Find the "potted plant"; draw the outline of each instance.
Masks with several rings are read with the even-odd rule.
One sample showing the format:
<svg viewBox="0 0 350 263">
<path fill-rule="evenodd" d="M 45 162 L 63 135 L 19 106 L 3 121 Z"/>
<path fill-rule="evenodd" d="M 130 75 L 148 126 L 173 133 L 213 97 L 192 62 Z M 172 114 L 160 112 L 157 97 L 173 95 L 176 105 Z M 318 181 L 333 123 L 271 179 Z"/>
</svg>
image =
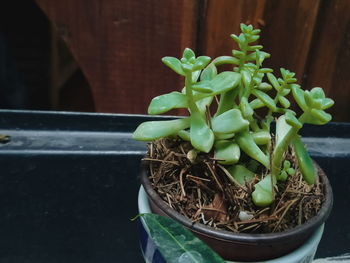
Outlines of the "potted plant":
<svg viewBox="0 0 350 263">
<path fill-rule="evenodd" d="M 162 121 L 153 121 L 142 123 L 133 134 L 135 140 L 150 141 L 148 154 L 144 159 L 141 181 L 148 195 L 152 211 L 176 219 L 193 232 L 227 260 L 254 261 L 279 257 L 300 247 L 327 218 L 332 206 L 332 191 L 327 178 L 323 171 L 310 157 L 298 133 L 304 124 L 324 125 L 331 120 L 331 115 L 323 111 L 335 104 L 332 99 L 326 98 L 322 89 L 317 87 L 308 91 L 301 88 L 296 82 L 295 74 L 286 69 L 280 68 L 280 77 L 275 76 L 272 69 L 262 67 L 263 61 L 271 55 L 261 50 L 263 46 L 253 44 L 259 37 L 260 30 L 248 25 L 241 24 L 241 34 L 231 36 L 240 49 L 232 51 L 232 56 L 221 56 L 212 60 L 206 56 L 196 57 L 192 49 L 186 48 L 181 59 L 166 56 L 161 60 L 173 70 L 185 78 L 185 89 L 156 97 L 151 102 L 148 109 L 148 114 L 161 114 L 176 108 L 188 108 L 189 116 L 177 119 Z M 298 114 L 290 108 L 292 96 L 302 113 Z M 234 70 L 220 71 L 221 65 L 229 65 Z"/>
</svg>

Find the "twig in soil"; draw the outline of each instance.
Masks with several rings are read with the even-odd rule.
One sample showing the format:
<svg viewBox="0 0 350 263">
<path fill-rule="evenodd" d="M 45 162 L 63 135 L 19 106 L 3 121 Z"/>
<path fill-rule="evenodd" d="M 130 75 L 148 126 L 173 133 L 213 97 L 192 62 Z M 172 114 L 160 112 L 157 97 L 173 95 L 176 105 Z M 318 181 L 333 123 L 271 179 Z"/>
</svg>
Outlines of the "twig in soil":
<svg viewBox="0 0 350 263">
<path fill-rule="evenodd" d="M 180 172 L 180 184 L 182 195 L 181 194 L 181 199 L 184 197 L 186 197 L 186 193 L 184 188 L 183 179 L 183 175 L 185 172 L 185 171 L 183 168 Z"/>
<path fill-rule="evenodd" d="M 212 180 L 204 178 L 203 178 L 195 176 L 189 174 L 185 176 L 187 177 L 185 178 L 188 178 L 198 180 L 209 182 Z"/>
<path fill-rule="evenodd" d="M 224 191 L 223 187 L 219 181 L 217 177 L 215 172 L 211 166 L 208 162 L 205 162 L 205 163 L 210 171 L 212 175 L 213 176 L 215 181 L 222 192 Z"/>
<path fill-rule="evenodd" d="M 275 232 L 280 224 L 285 215 L 290 208 L 298 199 L 292 199 L 294 200 L 289 201 L 289 203 L 283 213 L 279 219 L 279 220 L 274 228 L 272 232 Z"/>
<path fill-rule="evenodd" d="M 166 194 L 169 206 L 172 208 L 173 208 L 172 203 L 170 197 L 170 196 L 167 192 Z"/>
<path fill-rule="evenodd" d="M 148 161 L 154 161 L 163 163 L 167 163 L 172 164 L 178 166 L 179 166 L 179 163 L 176 161 L 168 161 L 164 159 L 164 160 L 149 158 L 144 158 L 141 160 Z"/>
</svg>

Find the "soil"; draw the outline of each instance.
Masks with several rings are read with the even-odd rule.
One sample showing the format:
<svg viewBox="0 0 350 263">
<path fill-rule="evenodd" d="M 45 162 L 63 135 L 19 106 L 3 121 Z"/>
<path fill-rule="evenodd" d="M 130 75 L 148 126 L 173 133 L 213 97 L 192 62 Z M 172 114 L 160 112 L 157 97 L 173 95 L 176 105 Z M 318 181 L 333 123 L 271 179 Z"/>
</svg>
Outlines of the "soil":
<svg viewBox="0 0 350 263">
<path fill-rule="evenodd" d="M 175 139 L 162 139 L 149 144 L 148 154 L 144 161 L 149 162 L 149 178 L 154 188 L 165 202 L 171 207 L 194 222 L 199 222 L 220 229 L 243 233 L 263 233 L 280 232 L 302 224 L 317 214 L 321 207 L 324 199 L 322 182 L 317 178 L 315 185 L 309 185 L 303 180 L 291 148 L 285 158 L 291 162 L 293 168 L 297 171 L 295 175 L 291 176 L 284 182 L 279 182 L 278 187 L 275 191 L 275 200 L 271 206 L 264 208 L 256 207 L 250 198 L 255 185 L 266 173 L 263 167 L 258 168 L 258 176 L 251 182 L 241 185 L 229 179 L 226 169 L 215 160 L 212 153 L 206 154 L 199 153 L 194 162 L 190 155 L 192 148 L 190 143 Z M 242 156 L 243 162 L 248 157 Z"/>
</svg>

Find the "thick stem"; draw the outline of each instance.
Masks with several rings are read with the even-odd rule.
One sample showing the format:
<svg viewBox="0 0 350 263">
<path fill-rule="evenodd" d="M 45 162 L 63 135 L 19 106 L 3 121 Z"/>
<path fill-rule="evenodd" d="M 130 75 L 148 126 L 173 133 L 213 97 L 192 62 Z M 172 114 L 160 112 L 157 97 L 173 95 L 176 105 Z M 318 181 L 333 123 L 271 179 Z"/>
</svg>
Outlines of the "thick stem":
<svg viewBox="0 0 350 263">
<path fill-rule="evenodd" d="M 191 114 L 198 112 L 199 112 L 199 110 L 195 102 L 193 97 L 192 84 L 192 73 L 193 72 L 189 71 L 187 73 L 186 71 L 185 82 L 186 94 L 188 101 L 189 107 Z"/>
</svg>

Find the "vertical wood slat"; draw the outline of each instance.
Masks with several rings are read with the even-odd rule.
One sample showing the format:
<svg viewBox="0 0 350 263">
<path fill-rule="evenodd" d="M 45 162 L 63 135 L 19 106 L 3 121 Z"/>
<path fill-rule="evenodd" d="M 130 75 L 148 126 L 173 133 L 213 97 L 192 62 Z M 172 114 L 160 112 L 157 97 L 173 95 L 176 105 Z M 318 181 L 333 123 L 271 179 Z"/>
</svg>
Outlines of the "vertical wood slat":
<svg viewBox="0 0 350 263">
<path fill-rule="evenodd" d="M 303 82 L 305 67 L 307 60 L 318 12 L 319 10 L 320 0 L 287 0 L 283 1 L 275 0 L 271 0 L 266 2 L 264 17 L 265 25 L 262 29 L 261 43 L 267 52 L 271 54 L 270 58 L 266 60 L 265 65 L 272 67 L 277 75 L 281 74 L 278 69 L 282 67 L 295 72 L 300 84 Z"/>
<path fill-rule="evenodd" d="M 153 0 L 143 1 L 124 1 L 107 0 L 103 1 L 89 0 L 79 0 L 75 1 L 63 0 L 59 1 L 37 0 L 38 4 L 56 25 L 67 43 L 91 85 L 97 111 L 104 112 L 145 113 L 149 102 L 152 97 L 182 87 L 182 81 L 177 75 L 161 63 L 161 58 L 167 55 L 180 56 L 182 49 L 186 46 L 195 46 L 196 36 L 197 1 L 176 0 L 162 1 Z"/>
<path fill-rule="evenodd" d="M 310 88 L 317 85 L 323 87 L 328 96 L 335 100 L 335 105 L 329 111 L 333 116 L 333 121 L 350 121 L 350 57 L 350 1 L 346 0 L 333 0 L 322 2 L 321 10 L 312 47 L 311 49 L 308 66 L 306 70 L 307 77 L 306 82 L 306 86 Z"/>
<path fill-rule="evenodd" d="M 206 5 L 204 18 L 205 17 L 202 30 L 202 47 L 203 53 L 213 58 L 222 55 L 231 55 L 231 51 L 235 46 L 235 42 L 229 37 L 233 33 L 238 33 L 240 29 L 239 28 L 240 23 L 250 23 L 257 27 L 262 22 L 265 0 L 239 0 L 235 1 L 229 0 L 219 0 L 213 1 L 209 0 Z"/>
</svg>

